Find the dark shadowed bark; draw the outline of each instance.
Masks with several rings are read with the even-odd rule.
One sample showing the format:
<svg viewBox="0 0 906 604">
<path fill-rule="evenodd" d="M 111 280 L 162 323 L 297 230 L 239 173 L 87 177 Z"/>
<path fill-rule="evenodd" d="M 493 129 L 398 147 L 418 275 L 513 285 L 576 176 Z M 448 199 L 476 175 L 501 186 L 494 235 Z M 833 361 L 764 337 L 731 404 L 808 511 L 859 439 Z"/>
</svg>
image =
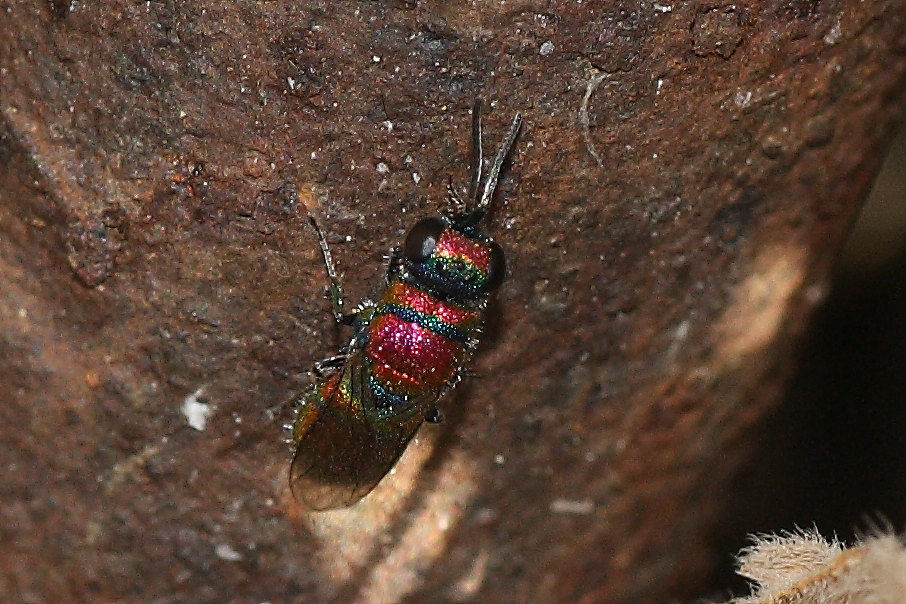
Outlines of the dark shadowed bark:
<svg viewBox="0 0 906 604">
<path fill-rule="evenodd" d="M 816 0 L 670 3 L 394 1 L 322 2 L 86 2 L 0 0 L 0 466 L 2 470 L 0 590 L 11 601 L 305 602 L 400 601 L 662 602 L 697 590 L 716 558 L 707 537 L 732 494 L 729 479 L 745 458 L 755 427 L 782 389 L 804 323 L 825 292 L 830 264 L 870 184 L 899 112 L 906 69 L 906 9 L 900 1 Z M 495 146 L 517 109 L 526 117 L 488 228 L 507 251 L 510 275 L 498 294 L 473 377 L 444 402 L 445 423 L 424 427 L 397 468 L 366 501 L 350 510 L 312 515 L 297 508 L 287 488 L 286 401 L 308 385 L 306 371 L 347 337 L 332 325 L 318 246 L 306 214 L 320 217 L 353 301 L 379 285 L 383 255 L 417 219 L 444 209 L 446 179 L 467 183 L 470 107 L 476 95 L 486 99 L 487 147 Z M 193 405 L 210 412 L 203 423 L 186 411 Z"/>
</svg>

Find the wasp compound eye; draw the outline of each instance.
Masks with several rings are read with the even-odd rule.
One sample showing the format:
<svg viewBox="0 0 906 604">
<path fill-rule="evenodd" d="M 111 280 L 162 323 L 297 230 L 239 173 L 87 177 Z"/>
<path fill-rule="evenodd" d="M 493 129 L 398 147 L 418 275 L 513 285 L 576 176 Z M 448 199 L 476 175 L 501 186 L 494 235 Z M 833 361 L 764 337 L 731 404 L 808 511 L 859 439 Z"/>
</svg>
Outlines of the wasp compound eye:
<svg viewBox="0 0 906 604">
<path fill-rule="evenodd" d="M 506 270 L 506 265 L 504 253 L 501 247 L 496 243 L 491 243 L 490 247 L 488 267 L 485 281 L 482 289 L 485 291 L 492 291 L 497 289 L 503 282 Z"/>
<path fill-rule="evenodd" d="M 436 246 L 442 232 L 446 228 L 446 224 L 439 218 L 435 217 L 421 220 L 412 227 L 407 236 L 404 245 L 404 254 L 407 259 L 413 262 L 423 262 L 431 256 Z"/>
</svg>

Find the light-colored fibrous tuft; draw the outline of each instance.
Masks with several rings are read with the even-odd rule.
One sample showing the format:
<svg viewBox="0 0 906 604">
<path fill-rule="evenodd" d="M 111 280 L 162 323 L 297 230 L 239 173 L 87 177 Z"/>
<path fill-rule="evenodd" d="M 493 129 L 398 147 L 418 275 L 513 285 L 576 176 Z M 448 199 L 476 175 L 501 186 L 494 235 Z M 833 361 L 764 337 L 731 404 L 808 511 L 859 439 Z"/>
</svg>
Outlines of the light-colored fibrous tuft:
<svg viewBox="0 0 906 604">
<path fill-rule="evenodd" d="M 814 529 L 776 535 L 761 535 L 754 538 L 754 544 L 741 552 L 738 563 L 738 573 L 754 582 L 752 595 L 733 600 L 731 604 L 899 604 L 906 603 L 906 550 L 902 541 L 893 535 L 880 535 L 867 539 L 861 544 L 847 549 L 835 539 L 827 540 Z"/>
</svg>

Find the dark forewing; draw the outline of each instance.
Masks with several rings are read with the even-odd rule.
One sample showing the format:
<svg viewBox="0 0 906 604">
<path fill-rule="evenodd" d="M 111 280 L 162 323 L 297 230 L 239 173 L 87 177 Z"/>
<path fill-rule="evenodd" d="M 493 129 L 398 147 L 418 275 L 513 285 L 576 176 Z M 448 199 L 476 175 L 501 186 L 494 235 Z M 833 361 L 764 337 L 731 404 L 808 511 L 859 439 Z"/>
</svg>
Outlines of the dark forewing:
<svg viewBox="0 0 906 604">
<path fill-rule="evenodd" d="M 396 462 L 423 420 L 425 407 L 437 400 L 436 394 L 424 401 L 413 401 L 410 411 L 377 420 L 371 411 L 373 404 L 366 366 L 360 351 L 347 358 L 339 383 L 346 385 L 347 397 L 338 386 L 325 401 L 319 401 L 312 395 L 303 403 L 297 420 L 309 424 L 297 438 L 295 455 L 290 470 L 290 485 L 294 496 L 300 503 L 313 510 L 322 510 L 349 506 L 368 494 Z"/>
</svg>

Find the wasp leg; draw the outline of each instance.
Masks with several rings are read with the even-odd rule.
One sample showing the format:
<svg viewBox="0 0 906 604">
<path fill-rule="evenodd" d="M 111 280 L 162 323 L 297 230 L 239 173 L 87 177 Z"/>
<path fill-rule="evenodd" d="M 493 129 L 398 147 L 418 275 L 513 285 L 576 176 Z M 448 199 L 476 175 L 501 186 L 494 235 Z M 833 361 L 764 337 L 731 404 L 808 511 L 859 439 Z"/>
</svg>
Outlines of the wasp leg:
<svg viewBox="0 0 906 604">
<path fill-rule="evenodd" d="M 451 205 L 449 212 L 452 214 L 462 214 L 467 212 L 467 205 L 465 201 L 463 201 L 455 189 L 452 183 L 452 177 L 448 177 L 448 182 L 446 186 L 446 190 L 448 195 L 448 200 Z"/>
<path fill-rule="evenodd" d="M 402 272 L 403 264 L 403 259 L 401 253 L 401 249 L 398 245 L 391 249 L 387 258 L 387 269 L 385 275 L 385 279 L 388 285 L 390 284 L 392 280 Z"/>
<path fill-rule="evenodd" d="M 310 215 L 309 218 L 317 234 L 330 285 L 330 294 L 332 305 L 332 311 L 336 322 L 346 325 L 352 325 L 357 317 L 358 311 L 350 313 L 344 313 L 344 302 L 342 286 L 337 275 L 332 259 L 326 238 L 318 223 L 314 217 Z"/>
<path fill-rule="evenodd" d="M 340 354 L 322 360 L 315 363 L 312 370 L 317 377 L 325 377 L 330 372 L 335 371 L 343 366 L 347 358 L 348 354 Z"/>
<path fill-rule="evenodd" d="M 429 409 L 426 414 L 425 419 L 428 423 L 437 424 L 443 421 L 444 417 L 442 413 L 438 407 L 434 406 Z"/>
</svg>

